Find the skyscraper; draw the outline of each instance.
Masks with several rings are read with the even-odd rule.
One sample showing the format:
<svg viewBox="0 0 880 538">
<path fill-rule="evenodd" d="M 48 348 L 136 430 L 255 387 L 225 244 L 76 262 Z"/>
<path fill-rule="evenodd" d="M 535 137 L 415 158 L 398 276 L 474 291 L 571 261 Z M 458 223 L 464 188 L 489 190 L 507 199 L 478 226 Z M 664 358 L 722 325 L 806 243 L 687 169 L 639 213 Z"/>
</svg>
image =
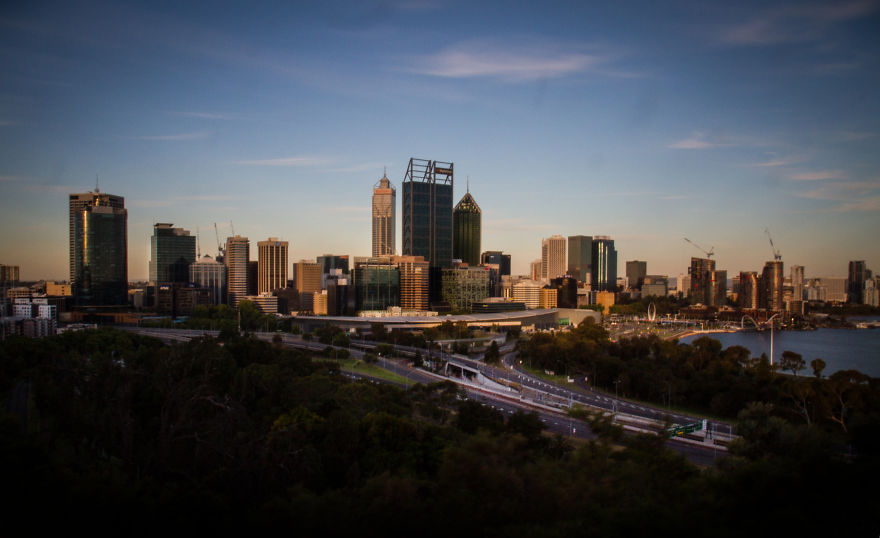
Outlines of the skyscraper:
<svg viewBox="0 0 880 538">
<path fill-rule="evenodd" d="M 865 283 L 868 277 L 868 273 L 865 260 L 858 261 L 849 261 L 847 286 L 848 296 L 848 302 L 855 304 L 861 304 Z"/>
<path fill-rule="evenodd" d="M 453 163 L 449 163 L 411 158 L 402 187 L 403 191 L 402 208 L 402 221 L 403 255 L 422 256 L 428 261 L 431 267 L 450 268 L 452 257 L 452 223 Z"/>
<path fill-rule="evenodd" d="M 591 280 L 591 286 L 592 290 L 603 291 L 615 291 L 617 288 L 617 252 L 614 247 L 614 241 L 606 236 L 595 236 L 592 241 Z"/>
<path fill-rule="evenodd" d="M 592 261 L 592 236 L 577 235 L 568 237 L 568 274 L 574 277 L 581 282 L 587 282 L 588 275 L 591 273 Z"/>
<path fill-rule="evenodd" d="M 373 190 L 372 203 L 372 256 L 378 256 L 395 255 L 395 244 L 396 224 L 395 220 L 396 190 L 392 187 L 386 173 L 383 176 Z"/>
<path fill-rule="evenodd" d="M 763 270 L 759 287 L 759 307 L 769 310 L 776 311 L 783 311 L 783 295 L 784 269 L 782 261 L 766 261 Z"/>
<path fill-rule="evenodd" d="M 710 258 L 691 258 L 691 265 L 689 269 L 690 281 L 689 291 L 687 297 L 692 304 L 702 304 L 708 306 L 720 306 L 725 303 L 727 287 L 727 270 L 715 271 L 715 261 Z"/>
<path fill-rule="evenodd" d="M 124 208 L 124 197 L 102 193 L 96 188 L 94 192 L 71 194 L 69 196 L 69 280 L 72 284 L 76 276 L 76 261 L 75 247 L 76 243 L 75 228 L 76 221 L 80 216 L 84 208 L 89 205 L 96 205 L 96 200 L 100 198 L 100 205 L 121 209 Z"/>
<path fill-rule="evenodd" d="M 759 278 L 756 272 L 751 271 L 747 272 L 740 272 L 739 283 L 738 305 L 743 309 L 753 310 L 759 308 Z"/>
<path fill-rule="evenodd" d="M 542 255 L 541 276 L 542 280 L 547 280 L 561 276 L 566 274 L 567 267 L 566 248 L 566 239 L 560 235 L 554 235 L 549 238 L 542 239 Z"/>
<path fill-rule="evenodd" d="M 481 232 L 481 209 L 468 191 L 454 208 L 453 215 L 453 258 L 461 260 L 471 266 L 477 266 L 480 262 Z"/>
<path fill-rule="evenodd" d="M 420 257 L 410 256 L 395 256 L 390 260 L 399 268 L 400 288 L 400 307 L 405 310 L 425 311 L 429 309 L 429 266 L 427 261 Z"/>
<path fill-rule="evenodd" d="M 647 262 L 643 261 L 634 260 L 626 262 L 626 275 L 628 283 L 628 287 L 631 289 L 640 290 L 646 276 Z"/>
<path fill-rule="evenodd" d="M 486 251 L 481 254 L 481 264 L 497 264 L 499 267 L 499 276 L 511 276 L 511 254 L 505 254 L 501 251 Z"/>
<path fill-rule="evenodd" d="M 294 277 L 296 289 L 300 294 L 309 293 L 320 292 L 322 288 L 322 265 L 316 262 L 312 262 L 308 260 L 301 260 L 294 264 Z"/>
<path fill-rule="evenodd" d="M 239 302 L 248 294 L 249 241 L 247 237 L 237 236 L 227 238 L 225 261 L 227 272 L 228 303 L 233 307 L 237 307 Z"/>
<path fill-rule="evenodd" d="M 269 238 L 268 240 L 258 242 L 258 283 L 257 294 L 271 293 L 276 290 L 287 287 L 288 273 L 288 242 L 278 240 L 278 238 Z"/>
<path fill-rule="evenodd" d="M 201 259 L 190 265 L 189 271 L 190 275 L 190 281 L 202 288 L 207 288 L 211 290 L 211 298 L 212 304 L 218 305 L 223 303 L 225 299 L 227 290 L 227 269 L 225 265 L 217 261 L 209 255 L 205 255 Z"/>
<path fill-rule="evenodd" d="M 97 188 L 94 193 L 69 194 L 70 224 L 71 283 L 75 303 L 79 306 L 118 306 L 128 304 L 127 284 L 127 211 L 124 207 L 124 198 L 99 192 Z"/>
<path fill-rule="evenodd" d="M 196 237 L 190 235 L 190 232 L 181 228 L 174 228 L 172 223 L 156 223 L 151 241 L 151 258 L 149 268 L 149 281 L 155 285 L 189 282 L 189 266 L 195 262 L 196 252 Z"/>
<path fill-rule="evenodd" d="M 402 225 L 403 255 L 421 256 L 430 264 L 430 302 L 442 302 L 442 278 L 441 269 L 451 267 L 453 238 L 452 233 L 453 186 L 454 182 L 453 163 L 449 163 L 411 158 L 402 187 Z"/>
</svg>

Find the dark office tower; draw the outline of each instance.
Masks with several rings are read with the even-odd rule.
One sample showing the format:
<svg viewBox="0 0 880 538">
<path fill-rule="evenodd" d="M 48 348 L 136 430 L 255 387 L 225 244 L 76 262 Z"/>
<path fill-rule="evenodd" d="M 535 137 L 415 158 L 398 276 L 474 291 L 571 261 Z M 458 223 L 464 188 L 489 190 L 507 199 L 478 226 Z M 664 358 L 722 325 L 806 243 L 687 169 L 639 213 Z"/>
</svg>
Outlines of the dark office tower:
<svg viewBox="0 0 880 538">
<path fill-rule="evenodd" d="M 481 210 L 468 191 L 453 210 L 453 258 L 461 260 L 471 266 L 477 266 L 480 261 L 481 235 Z"/>
<path fill-rule="evenodd" d="M 646 274 L 647 262 L 635 260 L 626 262 L 626 274 L 628 282 L 628 286 L 630 289 L 641 290 Z"/>
<path fill-rule="evenodd" d="M 239 302 L 249 293 L 248 279 L 249 265 L 249 241 L 247 237 L 236 236 L 227 238 L 225 253 L 225 262 L 227 269 L 227 286 L 228 292 L 227 296 L 229 305 L 237 307 Z"/>
<path fill-rule="evenodd" d="M 79 306 L 119 306 L 128 304 L 127 284 L 127 211 L 124 207 L 124 198 L 101 193 L 96 190 L 93 194 L 70 194 L 72 277 L 71 281 L 75 304 Z"/>
<path fill-rule="evenodd" d="M 591 286 L 593 290 L 604 291 L 616 291 L 617 285 L 617 252 L 614 247 L 614 241 L 608 237 L 604 236 L 594 236 L 592 243 L 591 278 Z"/>
<path fill-rule="evenodd" d="M 452 255 L 453 163 L 448 163 L 410 158 L 402 189 L 402 254 L 409 256 L 422 256 L 430 265 L 430 301 L 435 302 L 442 300 L 442 276 L 441 269 L 451 267 Z"/>
<path fill-rule="evenodd" d="M 360 261 L 356 260 L 353 273 L 356 292 L 356 310 L 365 311 L 385 310 L 389 307 L 400 306 L 400 270 L 396 265 L 391 263 L 389 257 L 381 257 L 377 258 L 367 258 Z"/>
<path fill-rule="evenodd" d="M 511 276 L 511 254 L 505 254 L 501 251 L 487 251 L 482 253 L 480 263 L 484 265 L 491 264 L 497 264 L 499 267 L 499 276 Z"/>
<path fill-rule="evenodd" d="M 568 274 L 581 282 L 587 282 L 587 275 L 591 274 L 592 254 L 592 244 L 593 240 L 591 236 L 576 235 L 578 236 L 568 236 L 568 261 L 567 270 Z"/>
<path fill-rule="evenodd" d="M 156 285 L 189 282 L 189 266 L 195 262 L 196 252 L 196 237 L 190 235 L 190 232 L 181 228 L 174 228 L 172 223 L 156 223 L 154 227 L 154 232 L 151 238 L 151 258 L 149 268 L 149 279 L 151 283 Z"/>
<path fill-rule="evenodd" d="M 863 293 L 865 286 L 865 281 L 869 278 L 865 260 L 859 261 L 850 261 L 849 264 L 847 285 L 848 297 L 849 302 L 855 304 L 862 304 L 863 300 Z"/>
<path fill-rule="evenodd" d="M 759 307 L 773 311 L 783 311 L 783 299 L 784 268 L 782 261 L 769 261 L 765 263 L 760 281 L 759 292 Z"/>
<path fill-rule="evenodd" d="M 557 308 L 568 308 L 577 309 L 577 280 L 573 277 L 559 277 L 550 280 L 550 287 L 557 290 Z"/>
<path fill-rule="evenodd" d="M 345 274 L 349 273 L 349 255 L 339 255 L 325 254 L 316 258 L 317 263 L 321 265 L 322 274 L 328 274 L 334 269 L 340 269 L 344 275 Z"/>
<path fill-rule="evenodd" d="M 385 173 L 378 184 L 374 186 L 372 201 L 372 256 L 389 256 L 395 254 L 395 236 L 396 232 L 395 209 L 396 192 Z"/>
<path fill-rule="evenodd" d="M 738 304 L 740 308 L 752 310 L 759 308 L 759 278 L 756 272 L 752 271 L 750 272 L 741 272 L 739 282 Z"/>
</svg>

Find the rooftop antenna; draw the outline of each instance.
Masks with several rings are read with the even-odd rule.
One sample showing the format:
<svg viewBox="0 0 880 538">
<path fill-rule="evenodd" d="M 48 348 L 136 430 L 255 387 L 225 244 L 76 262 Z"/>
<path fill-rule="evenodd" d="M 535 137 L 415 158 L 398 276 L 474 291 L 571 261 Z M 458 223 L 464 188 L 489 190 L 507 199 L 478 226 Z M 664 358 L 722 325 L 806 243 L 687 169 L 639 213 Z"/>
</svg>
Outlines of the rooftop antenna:
<svg viewBox="0 0 880 538">
<path fill-rule="evenodd" d="M 466 182 L 466 192 L 469 193 L 469 176 L 465 176 L 467 177 Z"/>
<path fill-rule="evenodd" d="M 197 261 L 199 261 L 201 257 L 200 250 L 199 232 L 199 228 L 197 226 L 196 233 L 196 237 L 197 257 Z"/>
</svg>

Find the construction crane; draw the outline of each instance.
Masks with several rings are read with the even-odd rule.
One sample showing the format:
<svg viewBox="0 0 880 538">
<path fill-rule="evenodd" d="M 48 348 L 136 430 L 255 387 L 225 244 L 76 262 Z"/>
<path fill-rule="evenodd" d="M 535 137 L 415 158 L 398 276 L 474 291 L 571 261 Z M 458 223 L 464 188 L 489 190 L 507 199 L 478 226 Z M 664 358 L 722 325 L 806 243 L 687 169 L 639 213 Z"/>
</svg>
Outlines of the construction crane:
<svg viewBox="0 0 880 538">
<path fill-rule="evenodd" d="M 775 261 L 781 261 L 782 257 L 780 251 L 775 248 L 769 229 L 765 227 L 765 233 L 767 234 L 771 247 Z"/>
<path fill-rule="evenodd" d="M 219 236 L 218 228 L 216 222 L 214 224 L 216 238 L 217 240 L 217 244 L 218 254 L 221 256 L 225 256 L 225 250 L 222 246 L 220 241 Z"/>
<path fill-rule="evenodd" d="M 684 237 L 684 240 L 691 244 L 698 249 L 704 253 L 708 259 L 711 259 L 714 254 L 714 246 L 709 249 L 708 251 L 699 245 L 692 241 L 686 237 Z"/>
</svg>

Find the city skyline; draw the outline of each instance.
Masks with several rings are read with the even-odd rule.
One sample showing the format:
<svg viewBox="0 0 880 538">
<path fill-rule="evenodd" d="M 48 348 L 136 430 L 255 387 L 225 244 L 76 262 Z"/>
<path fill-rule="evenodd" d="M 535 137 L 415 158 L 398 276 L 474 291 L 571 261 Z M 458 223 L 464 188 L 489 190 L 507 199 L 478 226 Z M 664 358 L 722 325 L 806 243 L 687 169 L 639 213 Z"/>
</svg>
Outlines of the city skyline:
<svg viewBox="0 0 880 538">
<path fill-rule="evenodd" d="M 499 6 L 428 2 L 295 7 L 267 4 L 256 12 L 241 6 L 220 11 L 191 7 L 44 4 L 17 6 L 0 17 L 0 47 L 7 75 L 0 84 L 0 224 L 0 262 L 20 266 L 23 279 L 66 279 L 65 198 L 92 188 L 98 174 L 101 190 L 127 198 L 129 280 L 147 280 L 153 224 L 169 221 L 198 235 L 202 254 L 215 251 L 214 222 L 220 226 L 220 243 L 235 233 L 258 238 L 277 236 L 292 242 L 291 259 L 310 258 L 329 252 L 358 256 L 370 253 L 370 190 L 385 165 L 393 187 L 400 188 L 410 156 L 454 161 L 483 210 L 482 248 L 512 254 L 513 274 L 526 274 L 544 236 L 606 235 L 614 239 L 619 261 L 647 260 L 649 274 L 682 274 L 698 251 L 681 238 L 715 249 L 716 266 L 730 275 L 762 269 L 773 257 L 763 231 L 768 226 L 787 266 L 804 265 L 806 276 L 846 276 L 848 260 L 865 260 L 868 268 L 880 268 L 880 250 L 874 237 L 880 206 L 880 108 L 876 99 L 878 3 L 868 2 L 710 6 L 688 2 L 668 4 Z M 452 198 L 465 194 L 461 180 Z"/>
</svg>

